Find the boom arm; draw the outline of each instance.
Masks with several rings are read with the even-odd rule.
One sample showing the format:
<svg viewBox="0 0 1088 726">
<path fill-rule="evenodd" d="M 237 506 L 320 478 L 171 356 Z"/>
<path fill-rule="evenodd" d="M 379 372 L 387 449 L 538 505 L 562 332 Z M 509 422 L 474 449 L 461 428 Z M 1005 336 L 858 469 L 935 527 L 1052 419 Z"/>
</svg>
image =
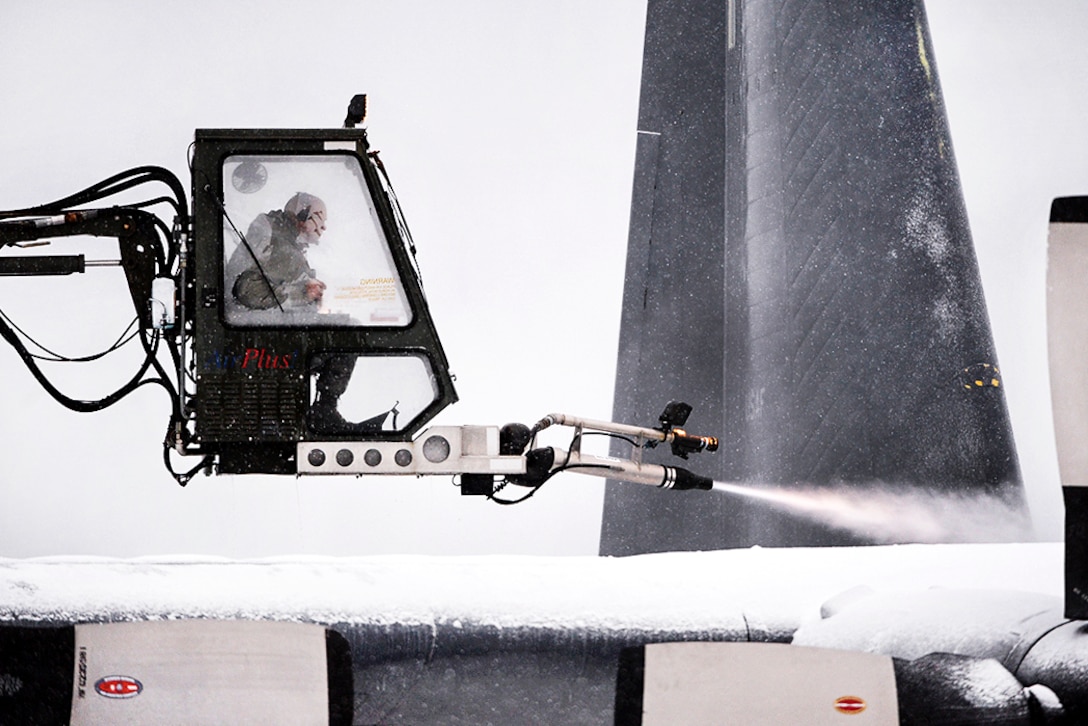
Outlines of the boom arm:
<svg viewBox="0 0 1088 726">
<path fill-rule="evenodd" d="M 711 490 L 713 481 L 679 467 L 641 462 L 641 450 L 670 442 L 674 454 L 683 458 L 696 451 L 715 451 L 719 444 L 715 437 L 690 435 L 665 414 L 679 406 L 685 420 L 691 408 L 673 401 L 662 415 L 662 427 L 653 428 L 590 420 L 561 414 L 549 414 L 531 429 L 523 424 L 509 424 L 501 428 L 490 426 L 436 427 L 426 430 L 413 442 L 302 442 L 297 450 L 300 474 L 369 474 L 460 475 L 462 495 L 484 495 L 501 504 L 513 504 L 528 498 L 555 474 L 569 471 L 676 490 Z M 581 442 L 585 433 L 602 433 L 631 443 L 631 453 L 628 459 L 582 453 Z M 538 433 L 553 426 L 567 426 L 575 429 L 569 448 L 532 447 Z M 531 491 L 521 499 L 507 500 L 494 496 L 507 485 L 527 486 Z"/>
<path fill-rule="evenodd" d="M 22 243 L 57 237 L 82 235 L 117 238 L 122 258 L 119 263 L 124 270 L 135 309 L 143 329 L 153 327 L 150 305 L 152 283 L 157 274 L 163 274 L 165 258 L 156 226 L 160 220 L 153 214 L 142 210 L 122 207 L 107 209 L 78 210 L 43 218 L 0 221 L 0 247 L 18 246 Z M 87 264 L 83 255 L 0 257 L 0 275 L 59 275 L 83 272 Z"/>
<path fill-rule="evenodd" d="M 0 336 L 12 345 L 32 374 L 52 397 L 66 407 L 81 412 L 94 412 L 112 405 L 142 385 L 152 383 L 162 386 L 172 398 L 171 432 L 164 444 L 164 460 L 170 473 L 183 485 L 207 460 L 182 475 L 173 470 L 168 452 L 173 446 L 185 454 L 200 454 L 199 448 L 188 447 L 183 384 L 185 323 L 174 325 L 179 309 L 184 315 L 184 296 L 181 305 L 176 304 L 179 290 L 184 291 L 185 249 L 188 226 L 188 212 L 184 189 L 171 172 L 158 167 L 138 167 L 112 177 L 61 200 L 36 207 L 0 212 L 0 276 L 65 275 L 84 272 L 89 267 L 122 266 L 136 314 L 137 332 L 132 337 L 139 337 L 146 357 L 129 381 L 112 393 L 97 400 L 78 400 L 65 395 L 51 383 L 8 319 L 0 314 Z M 83 255 L 33 255 L 1 254 L 9 248 L 31 248 L 49 244 L 48 239 L 73 236 L 109 237 L 117 239 L 121 259 L 87 261 Z M 174 197 L 158 197 L 130 206 L 86 208 L 90 204 L 149 182 L 161 182 L 170 188 Z M 172 204 L 176 214 L 173 231 L 157 215 L 140 208 L 164 203 Z M 158 361 L 158 344 L 165 340 L 174 363 L 171 373 Z M 104 353 L 75 360 L 84 361 L 101 357 Z M 176 276 L 170 269 L 181 259 Z"/>
</svg>

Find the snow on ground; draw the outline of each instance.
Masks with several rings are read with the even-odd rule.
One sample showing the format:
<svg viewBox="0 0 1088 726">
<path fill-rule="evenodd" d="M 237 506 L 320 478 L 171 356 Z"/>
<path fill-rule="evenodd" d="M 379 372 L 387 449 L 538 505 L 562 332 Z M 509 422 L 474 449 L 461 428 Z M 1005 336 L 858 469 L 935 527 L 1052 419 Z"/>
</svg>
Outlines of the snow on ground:
<svg viewBox="0 0 1088 726">
<path fill-rule="evenodd" d="M 865 585 L 878 593 L 917 591 L 932 587 L 1024 591 L 1061 598 L 1064 559 L 1060 543 L 977 545 L 904 545 L 850 548 L 733 550 L 697 553 L 664 553 L 623 558 L 499 556 L 473 557 L 386 556 L 339 558 L 302 556 L 252 560 L 181 556 L 128 559 L 61 557 L 0 560 L 0 621 L 78 621 L 205 617 L 303 620 L 326 623 L 409 624 L 431 623 L 570 628 L 718 629 L 731 624 L 791 628 L 818 619 L 821 603 L 852 588 Z"/>
</svg>

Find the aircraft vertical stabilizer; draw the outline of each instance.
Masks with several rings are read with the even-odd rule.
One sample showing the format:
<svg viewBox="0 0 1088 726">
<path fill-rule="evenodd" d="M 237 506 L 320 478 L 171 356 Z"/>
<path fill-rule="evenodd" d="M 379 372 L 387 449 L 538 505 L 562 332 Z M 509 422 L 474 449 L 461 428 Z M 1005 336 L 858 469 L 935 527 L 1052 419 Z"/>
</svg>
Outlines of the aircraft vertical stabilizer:
<svg viewBox="0 0 1088 726">
<path fill-rule="evenodd" d="M 942 493 L 987 493 L 1024 512 L 1021 480 L 922 1 L 853 0 L 833 3 L 797 3 L 786 0 L 649 0 L 634 182 L 614 411 L 615 421 L 650 421 L 663 401 L 679 398 L 693 405 L 691 427 L 721 435 L 716 461 L 700 461 L 700 474 L 754 485 L 845 487 L 862 499 L 870 487 L 917 487 Z M 601 554 L 770 545 L 813 546 L 872 542 L 871 537 L 806 522 L 737 497 L 673 496 L 611 485 L 606 489 Z"/>
</svg>

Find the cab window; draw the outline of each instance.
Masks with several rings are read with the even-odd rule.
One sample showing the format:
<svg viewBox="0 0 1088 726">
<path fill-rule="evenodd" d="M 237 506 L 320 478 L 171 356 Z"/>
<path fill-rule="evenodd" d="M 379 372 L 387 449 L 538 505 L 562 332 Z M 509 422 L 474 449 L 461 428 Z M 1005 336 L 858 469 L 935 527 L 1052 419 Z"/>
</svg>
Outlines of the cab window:
<svg viewBox="0 0 1088 726">
<path fill-rule="evenodd" d="M 304 155 L 231 155 L 223 162 L 223 310 L 226 323 L 236 326 L 297 327 L 407 327 L 412 321 L 412 313 L 361 168 L 362 159 L 352 153 Z"/>
</svg>

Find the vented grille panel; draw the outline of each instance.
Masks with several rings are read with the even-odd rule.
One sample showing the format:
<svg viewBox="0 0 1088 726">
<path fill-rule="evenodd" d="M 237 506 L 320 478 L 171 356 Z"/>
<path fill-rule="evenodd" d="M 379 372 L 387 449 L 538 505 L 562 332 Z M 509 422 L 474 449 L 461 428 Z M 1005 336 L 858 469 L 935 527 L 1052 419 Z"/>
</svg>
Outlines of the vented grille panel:
<svg viewBox="0 0 1088 726">
<path fill-rule="evenodd" d="M 305 379 L 298 377 L 290 377 L 224 375 L 220 376 L 204 376 L 201 381 L 198 407 L 198 433 L 205 442 L 224 441 L 296 441 L 301 438 L 304 405 L 307 395 Z"/>
</svg>

